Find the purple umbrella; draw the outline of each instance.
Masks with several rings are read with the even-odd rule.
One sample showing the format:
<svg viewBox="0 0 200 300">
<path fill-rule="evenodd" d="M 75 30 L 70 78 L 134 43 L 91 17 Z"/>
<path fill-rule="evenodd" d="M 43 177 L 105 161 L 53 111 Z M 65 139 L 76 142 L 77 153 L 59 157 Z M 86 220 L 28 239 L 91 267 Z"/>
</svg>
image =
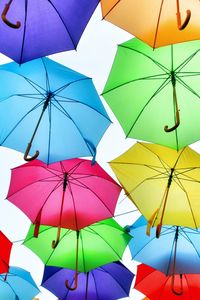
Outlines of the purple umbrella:
<svg viewBox="0 0 200 300">
<path fill-rule="evenodd" d="M 0 51 L 20 64 L 27 61 L 62 51 L 76 49 L 77 45 L 86 26 L 100 0 L 33 0 L 0 0 L 0 12 L 1 16 L 0 27 Z"/>
<path fill-rule="evenodd" d="M 79 284 L 76 290 L 72 291 L 66 288 L 65 282 L 68 278 L 71 286 L 73 287 L 74 271 L 68 269 L 56 267 L 46 266 L 44 272 L 42 283 L 42 286 L 50 291 L 54 294 L 61 300 L 100 300 L 114 300 L 125 297 L 129 295 L 130 288 L 134 275 L 131 271 L 127 269 L 124 265 L 119 262 L 114 262 L 97 268 L 87 273 L 79 273 Z"/>
</svg>

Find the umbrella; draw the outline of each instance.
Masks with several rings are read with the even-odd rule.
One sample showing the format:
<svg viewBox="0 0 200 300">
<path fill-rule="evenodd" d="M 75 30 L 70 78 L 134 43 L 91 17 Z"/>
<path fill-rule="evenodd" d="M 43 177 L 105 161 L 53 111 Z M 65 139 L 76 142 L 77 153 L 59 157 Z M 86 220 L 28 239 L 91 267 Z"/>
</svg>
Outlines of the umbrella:
<svg viewBox="0 0 200 300">
<path fill-rule="evenodd" d="M 65 284 L 66 278 L 70 278 L 69 281 L 72 286 L 73 282 L 73 271 L 67 269 L 55 267 L 47 266 L 45 268 L 43 277 L 42 282 L 42 286 L 50 291 L 54 294 L 61 300 L 78 300 L 82 299 L 87 300 L 114 300 L 125 297 L 128 297 L 131 285 L 134 275 L 132 272 L 127 269 L 124 265 L 119 262 L 114 262 L 94 269 L 89 272 L 85 273 L 79 273 L 79 285 L 76 290 L 72 292 L 66 288 Z"/>
<path fill-rule="evenodd" d="M 161 232 L 159 240 L 155 236 L 155 228 L 153 228 L 150 236 L 145 235 L 147 222 L 142 215 L 133 225 L 127 227 L 127 232 L 132 235 L 132 239 L 129 244 L 130 251 L 133 258 L 138 261 L 146 264 L 168 275 L 183 274 L 191 273 L 192 274 L 198 273 L 200 268 L 200 229 L 194 229 L 186 227 L 172 226 L 163 226 Z"/>
<path fill-rule="evenodd" d="M 110 162 L 110 164 L 118 179 L 129 197 L 149 222 L 149 228 L 153 225 L 157 225 L 157 236 L 159 236 L 159 232 L 161 228 L 162 224 L 167 224 L 180 225 L 196 228 L 200 227 L 200 204 L 199 200 L 200 190 L 200 155 L 189 147 L 184 148 L 178 152 L 172 149 L 158 145 L 138 142 L 123 154 Z"/>
<path fill-rule="evenodd" d="M 91 161 L 77 158 L 47 165 L 37 160 L 27 163 L 12 170 L 10 187 L 7 198 L 24 212 L 36 226 L 35 229 L 35 236 L 37 236 L 40 224 L 54 226 L 58 226 L 56 245 L 59 241 L 60 229 L 62 227 L 75 230 L 79 230 L 84 227 L 96 222 L 113 216 L 116 204 L 121 188 L 97 163 L 91 166 Z"/>
<path fill-rule="evenodd" d="M 131 236 L 116 222 L 112 219 L 106 219 L 106 220 L 95 223 L 78 231 L 75 231 L 63 228 L 61 230 L 60 237 L 60 241 L 57 245 L 57 247 L 52 248 L 52 241 L 55 237 L 57 232 L 57 228 L 41 225 L 40 228 L 38 238 L 34 238 L 34 226 L 31 226 L 29 231 L 25 239 L 24 244 L 26 246 L 36 253 L 46 265 L 62 267 L 75 270 L 74 287 L 70 287 L 68 281 L 67 284 L 68 288 L 73 289 L 77 288 L 78 271 L 81 272 L 86 272 L 105 264 L 113 261 L 120 260 L 127 245 L 131 238 Z"/>
<path fill-rule="evenodd" d="M 32 300 L 32 298 L 40 292 L 36 284 L 28 271 L 18 267 L 9 267 L 9 271 L 6 275 L 6 280 L 5 278 L 5 274 L 1 274 L 0 277 L 0 291 L 1 299 L 4 300 Z"/>
<path fill-rule="evenodd" d="M 200 95 L 199 84 L 200 74 L 199 70 L 200 52 L 200 41 L 194 41 L 171 46 L 162 47 L 153 51 L 149 46 L 135 38 L 118 46 L 118 50 L 108 79 L 103 92 L 104 97 L 110 106 L 120 123 L 127 137 L 134 138 L 167 146 L 178 150 L 200 139 L 200 125 L 199 121 L 200 115 Z"/>
<path fill-rule="evenodd" d="M 186 300 L 198 300 L 200 291 L 200 274 L 187 274 L 175 275 L 173 279 L 172 276 L 167 276 L 161 272 L 143 264 L 137 266 L 137 273 L 136 280 L 134 288 L 138 290 L 148 296 L 150 300 L 179 300 L 177 299 Z"/>
<path fill-rule="evenodd" d="M 152 0 L 154 1 L 140 0 L 135 1 L 129 0 L 101 0 L 103 18 L 108 21 L 122 28 L 145 42 L 154 48 L 166 45 L 178 43 L 190 40 L 200 39 L 200 24 L 199 20 L 200 8 L 198 1 L 194 0 L 189 1 L 185 0 L 174 0 L 170 1 L 166 0 Z"/>
<path fill-rule="evenodd" d="M 1 19 L 0 26 L 1 35 L 0 46 L 0 51 L 20 64 L 30 60 L 66 50 L 71 50 L 76 49 L 78 43 L 85 28 L 98 4 L 99 0 L 61 0 L 57 1 L 53 0 L 43 1 L 36 0 L 32 1 L 6 0 L 2 0 L 0 4 Z"/>
<path fill-rule="evenodd" d="M 110 121 L 93 84 L 91 79 L 51 60 L 47 58 L 42 58 L 24 64 L 20 66 L 14 62 L 0 66 L 1 81 L 0 94 L 0 145 L 12 148 L 18 151 L 25 151 L 24 159 L 29 160 L 38 157 L 40 151 L 39 159 L 49 164 L 53 162 L 76 157 L 87 156 L 91 156 L 95 157 L 96 147 L 105 131 L 110 124 Z M 29 152 L 33 157 L 28 159 Z"/>
<path fill-rule="evenodd" d="M 11 251 L 12 247 L 12 243 L 0 230 L 0 274 L 8 272 L 10 256 Z"/>
</svg>

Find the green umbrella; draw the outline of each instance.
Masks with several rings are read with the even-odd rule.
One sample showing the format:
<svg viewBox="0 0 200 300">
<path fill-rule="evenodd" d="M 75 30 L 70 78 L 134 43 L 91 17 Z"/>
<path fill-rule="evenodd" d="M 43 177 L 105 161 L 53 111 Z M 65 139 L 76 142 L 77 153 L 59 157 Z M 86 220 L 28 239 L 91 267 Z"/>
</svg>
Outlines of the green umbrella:
<svg viewBox="0 0 200 300">
<path fill-rule="evenodd" d="M 193 41 L 159 48 L 154 50 L 144 43 L 135 38 L 119 45 L 111 71 L 103 92 L 104 97 L 119 121 L 127 137 L 129 137 L 152 142 L 167 146 L 178 150 L 200 139 L 200 67 L 200 41 Z"/>
<path fill-rule="evenodd" d="M 121 226 L 117 222 L 112 219 L 106 219 L 106 220 L 93 224 L 78 231 L 71 230 L 64 228 L 61 229 L 60 237 L 60 241 L 56 248 L 52 248 L 52 242 L 54 239 L 57 232 L 57 227 L 41 226 L 40 227 L 38 239 L 34 237 L 34 225 L 31 226 L 24 242 L 24 244 L 39 256 L 46 265 L 62 267 L 76 270 L 74 282 L 74 288 L 70 288 L 67 281 L 66 283 L 67 287 L 74 290 L 77 286 L 77 281 L 78 271 L 83 272 L 87 272 L 102 265 L 115 261 L 120 260 L 127 245 L 131 238 Z"/>
</svg>

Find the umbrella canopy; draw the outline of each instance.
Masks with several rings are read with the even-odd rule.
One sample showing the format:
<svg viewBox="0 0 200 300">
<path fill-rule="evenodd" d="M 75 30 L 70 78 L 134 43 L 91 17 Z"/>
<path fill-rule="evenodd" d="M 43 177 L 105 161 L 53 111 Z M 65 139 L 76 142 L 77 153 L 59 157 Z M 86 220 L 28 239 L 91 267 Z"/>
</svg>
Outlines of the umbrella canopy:
<svg viewBox="0 0 200 300">
<path fill-rule="evenodd" d="M 133 225 L 127 227 L 127 230 L 133 237 L 129 244 L 130 250 L 133 258 L 138 261 L 146 264 L 168 275 L 180 274 L 189 273 L 194 274 L 199 272 L 200 266 L 200 229 L 194 229 L 185 227 L 171 226 L 163 226 L 161 232 L 159 240 L 155 236 L 155 228 L 152 229 L 150 236 L 146 236 L 146 228 L 147 222 L 142 215 Z"/>
<path fill-rule="evenodd" d="M 57 240 L 59 240 L 60 227 L 76 230 L 80 229 L 103 219 L 113 217 L 115 208 L 121 189 L 121 187 L 96 163 L 91 166 L 91 161 L 77 158 L 48 165 L 37 160 L 28 163 L 12 169 L 10 187 L 8 192 L 7 199 L 21 209 L 30 219 L 36 225 L 37 233 L 40 224 L 59 227 Z"/>
<path fill-rule="evenodd" d="M 200 24 L 199 20 L 200 8 L 198 1 L 194 0 L 189 1 L 185 0 L 176 0 L 171 1 L 165 0 L 155 0 L 151 1 L 145 0 L 138 0 L 134 1 L 130 0 L 101 0 L 103 18 L 108 21 L 122 28 L 145 42 L 154 48 L 166 45 L 178 43 L 190 40 L 200 39 Z"/>
<path fill-rule="evenodd" d="M 178 152 L 172 149 L 158 145 L 145 143 L 136 143 L 127 151 L 117 158 L 110 162 L 110 164 L 117 177 L 124 188 L 128 196 L 134 203 L 145 217 L 149 220 L 149 225 L 157 225 L 158 234 L 162 224 L 169 224 L 180 225 L 196 228 L 200 227 L 200 203 L 199 199 L 200 191 L 200 155 L 189 147 L 184 148 Z"/>
<path fill-rule="evenodd" d="M 10 266 L 9 271 L 6 275 L 1 273 L 0 278 L 0 291 L 1 299 L 6 300 L 32 300 L 34 296 L 38 294 L 40 292 L 30 273 L 23 269 L 18 267 L 11 267 Z"/>
<path fill-rule="evenodd" d="M 186 300 L 198 300 L 200 291 L 200 274 L 187 274 L 175 275 L 174 278 L 171 276 L 167 276 L 161 272 L 154 269 L 146 265 L 142 264 L 137 267 L 137 273 L 136 280 L 134 288 L 148 296 L 150 300 L 179 300 L 177 299 Z"/>
<path fill-rule="evenodd" d="M 15 63 L 11 63 L 0 66 L 0 71 L 2 82 L 0 89 L 0 145 L 12 148 L 19 151 L 25 152 L 25 160 L 29 154 L 34 155 L 32 159 L 36 158 L 40 154 L 39 159 L 49 164 L 53 162 L 80 156 L 91 156 L 95 157 L 96 147 L 105 131 L 110 124 L 109 118 L 103 106 L 91 79 L 51 60 L 47 58 L 42 58 L 26 63 L 21 66 Z"/>
<path fill-rule="evenodd" d="M 76 270 L 73 289 L 77 289 L 77 283 L 78 271 L 82 272 L 86 272 L 105 264 L 113 261 L 120 260 L 127 245 L 131 238 L 131 236 L 116 222 L 112 219 L 108 219 L 91 225 L 82 229 L 79 231 L 74 231 L 67 229 L 61 229 L 60 237 L 60 241 L 55 247 L 51 244 L 57 233 L 57 229 L 54 227 L 40 226 L 38 238 L 34 238 L 34 226 L 31 226 L 26 238 L 25 239 L 24 244 L 39 256 L 46 265 L 62 267 Z M 70 288 L 69 282 L 67 285 Z"/>
<path fill-rule="evenodd" d="M 50 291 L 54 294 L 61 300 L 78 300 L 82 299 L 89 300 L 114 300 L 125 297 L 128 297 L 130 289 L 131 284 L 134 277 L 134 274 L 130 271 L 122 264 L 119 262 L 115 262 L 100 267 L 86 273 L 79 273 L 79 284 L 76 291 L 71 291 L 66 288 L 65 283 L 67 277 L 71 285 L 73 285 L 73 278 L 74 272 L 68 269 L 61 268 L 48 266 L 45 267 L 42 283 L 42 286 Z"/>
<path fill-rule="evenodd" d="M 9 267 L 9 263 L 10 257 L 12 247 L 12 243 L 0 230 L 0 274 L 8 272 Z"/>
<path fill-rule="evenodd" d="M 177 150 L 200 139 L 200 125 L 199 121 L 200 115 L 200 95 L 199 84 L 200 74 L 199 70 L 200 52 L 200 41 L 194 41 L 171 46 L 167 46 L 153 51 L 149 46 L 135 38 L 128 41 L 118 46 L 118 50 L 108 79 L 103 92 L 104 97 L 110 106 L 120 123 L 127 137 L 139 139 L 152 142 L 170 147 Z"/>
<path fill-rule="evenodd" d="M 66 50 L 76 49 L 77 45 L 86 26 L 100 0 L 61 0 L 57 1 L 53 0 L 49 1 L 42 1 L 37 0 L 31 1 L 7 0 L 3 0 L 0 4 L 1 19 L 0 26 L 1 35 L 0 46 L 0 51 L 20 64 L 30 60 Z"/>
</svg>

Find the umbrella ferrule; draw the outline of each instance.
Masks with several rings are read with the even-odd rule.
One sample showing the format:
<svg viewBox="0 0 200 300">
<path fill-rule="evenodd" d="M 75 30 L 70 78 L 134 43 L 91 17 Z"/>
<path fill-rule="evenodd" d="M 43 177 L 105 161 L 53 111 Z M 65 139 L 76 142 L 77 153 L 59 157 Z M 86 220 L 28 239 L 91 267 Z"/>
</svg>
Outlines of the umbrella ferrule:
<svg viewBox="0 0 200 300">
<path fill-rule="evenodd" d="M 53 94 L 50 92 L 48 93 L 43 106 L 43 113 L 45 111 L 51 99 Z"/>
<path fill-rule="evenodd" d="M 171 74 L 171 80 L 173 87 L 176 85 L 176 80 L 175 73 L 172 69 Z"/>
<path fill-rule="evenodd" d="M 67 186 L 68 180 L 67 178 L 68 174 L 67 172 L 64 173 L 63 186 L 63 191 L 65 191 Z"/>
<path fill-rule="evenodd" d="M 173 177 L 174 168 L 171 168 L 171 172 L 168 180 L 168 189 L 170 187 Z"/>
</svg>

